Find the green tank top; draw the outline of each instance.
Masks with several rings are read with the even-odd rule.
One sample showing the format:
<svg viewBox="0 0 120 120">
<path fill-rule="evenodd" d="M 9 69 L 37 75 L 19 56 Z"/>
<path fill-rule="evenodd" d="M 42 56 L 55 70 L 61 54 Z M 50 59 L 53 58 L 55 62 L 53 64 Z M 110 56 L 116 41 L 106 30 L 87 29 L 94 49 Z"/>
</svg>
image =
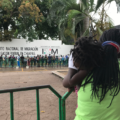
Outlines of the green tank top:
<svg viewBox="0 0 120 120">
<path fill-rule="evenodd" d="M 91 83 L 90 83 L 86 85 L 84 91 L 82 86 L 78 92 L 78 97 L 77 104 L 78 102 L 78 107 L 75 112 L 76 114 L 76 116 L 74 120 L 120 120 L 120 91 L 117 96 L 114 97 L 112 104 L 109 108 L 108 106 L 110 105 L 112 98 L 112 96 L 110 96 L 110 92 L 109 90 L 105 97 L 101 103 L 97 103 L 99 102 L 98 98 L 93 98 L 93 101 L 91 98 L 91 92 L 92 94 L 91 87 Z M 119 64 L 120 66 L 120 61 Z"/>
</svg>

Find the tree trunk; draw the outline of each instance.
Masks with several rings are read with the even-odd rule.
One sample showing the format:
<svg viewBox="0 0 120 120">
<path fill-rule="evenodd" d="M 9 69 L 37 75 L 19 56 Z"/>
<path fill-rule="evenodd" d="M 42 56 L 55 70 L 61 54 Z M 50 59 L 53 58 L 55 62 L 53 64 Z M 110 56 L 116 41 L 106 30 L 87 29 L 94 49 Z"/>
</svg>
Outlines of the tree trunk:
<svg viewBox="0 0 120 120">
<path fill-rule="evenodd" d="M 104 18 L 105 13 L 104 15 L 105 7 L 103 2 L 102 9 L 102 10 L 101 14 L 102 12 L 101 17 L 101 28 L 103 31 L 104 28 L 103 26 Z"/>
<path fill-rule="evenodd" d="M 83 35 L 85 31 L 89 28 L 89 17 L 85 15 L 84 14 L 85 18 L 83 21 L 83 30 L 82 35 Z M 84 11 L 86 12 L 84 13 L 89 14 L 89 11 L 87 10 Z M 79 0 L 80 4 L 80 8 L 82 3 L 81 1 L 82 0 Z M 89 0 L 87 0 L 87 1 L 88 1 Z"/>
<path fill-rule="evenodd" d="M 84 26 L 83 27 L 83 34 L 89 27 L 89 17 L 86 16 L 83 22 Z M 88 14 L 90 13 L 86 10 L 85 13 Z"/>
<path fill-rule="evenodd" d="M 61 38 L 60 31 L 59 34 L 59 40 L 63 40 Z"/>
<path fill-rule="evenodd" d="M 4 41 L 9 40 L 10 40 L 9 36 L 10 38 L 8 28 L 8 23 L 6 21 L 3 25 L 4 31 L 4 35 L 3 39 Z"/>
<path fill-rule="evenodd" d="M 80 7 L 81 9 L 81 0 L 79 0 Z"/>
</svg>

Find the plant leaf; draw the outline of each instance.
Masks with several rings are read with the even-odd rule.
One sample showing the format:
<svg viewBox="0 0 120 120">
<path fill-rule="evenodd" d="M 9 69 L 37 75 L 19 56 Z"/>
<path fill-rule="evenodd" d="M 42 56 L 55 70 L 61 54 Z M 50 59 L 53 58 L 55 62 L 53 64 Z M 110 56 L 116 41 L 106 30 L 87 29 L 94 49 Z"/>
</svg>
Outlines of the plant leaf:
<svg viewBox="0 0 120 120">
<path fill-rule="evenodd" d="M 83 34 L 82 37 L 89 36 L 90 35 L 89 28 L 87 29 L 86 30 Z"/>
</svg>

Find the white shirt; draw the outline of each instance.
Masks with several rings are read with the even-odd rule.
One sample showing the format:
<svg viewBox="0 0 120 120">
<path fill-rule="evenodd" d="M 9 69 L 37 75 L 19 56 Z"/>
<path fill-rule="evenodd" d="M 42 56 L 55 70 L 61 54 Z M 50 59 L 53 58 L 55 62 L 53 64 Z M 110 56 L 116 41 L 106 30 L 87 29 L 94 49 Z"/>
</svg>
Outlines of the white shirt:
<svg viewBox="0 0 120 120">
<path fill-rule="evenodd" d="M 20 57 L 21 56 L 17 56 L 17 61 L 19 61 Z"/>
<path fill-rule="evenodd" d="M 59 59 L 61 62 L 62 57 L 60 55 Z"/>
<path fill-rule="evenodd" d="M 69 58 L 69 61 L 68 68 L 71 68 L 77 70 L 79 69 L 75 67 L 73 63 L 73 60 L 72 53 Z"/>
</svg>

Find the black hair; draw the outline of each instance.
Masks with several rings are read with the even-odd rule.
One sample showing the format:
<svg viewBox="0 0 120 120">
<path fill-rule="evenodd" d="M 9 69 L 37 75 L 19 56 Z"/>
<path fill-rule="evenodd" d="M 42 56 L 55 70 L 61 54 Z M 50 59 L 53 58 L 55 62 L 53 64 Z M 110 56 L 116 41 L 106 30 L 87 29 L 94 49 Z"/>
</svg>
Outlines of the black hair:
<svg viewBox="0 0 120 120">
<path fill-rule="evenodd" d="M 85 83 L 81 85 L 85 87 L 86 84 L 91 83 L 92 87 L 92 98 L 94 97 L 99 99 L 99 103 L 104 99 L 107 92 L 110 91 L 110 96 L 111 94 L 112 98 L 111 102 L 109 106 L 111 105 L 114 98 L 119 93 L 120 89 L 120 73 L 119 69 L 118 56 L 117 50 L 115 47 L 108 45 L 110 46 L 106 46 L 102 47 L 101 44 L 105 41 L 114 41 L 118 43 L 120 46 L 120 30 L 118 29 L 111 29 L 109 30 L 104 32 L 99 41 L 95 41 L 92 37 L 79 38 L 79 39 L 76 43 L 74 49 L 72 49 L 73 58 L 75 62 L 79 60 L 81 64 L 80 63 L 80 67 L 84 65 L 84 69 L 88 70 L 93 67 L 93 68 L 89 73 L 85 79 Z"/>
<path fill-rule="evenodd" d="M 74 63 L 79 61 L 80 63 L 79 69 L 80 68 L 81 70 L 81 66 L 83 68 L 82 66 L 84 66 L 85 70 L 86 68 L 87 70 L 92 68 L 93 67 L 97 67 L 101 66 L 101 65 L 103 61 L 104 54 L 103 52 L 103 48 L 101 47 L 101 43 L 99 41 L 95 40 L 93 40 L 93 37 L 81 37 L 83 38 L 78 38 L 78 40 L 75 45 L 74 47 L 75 48 L 71 50 L 73 56 L 74 62 Z"/>
</svg>

